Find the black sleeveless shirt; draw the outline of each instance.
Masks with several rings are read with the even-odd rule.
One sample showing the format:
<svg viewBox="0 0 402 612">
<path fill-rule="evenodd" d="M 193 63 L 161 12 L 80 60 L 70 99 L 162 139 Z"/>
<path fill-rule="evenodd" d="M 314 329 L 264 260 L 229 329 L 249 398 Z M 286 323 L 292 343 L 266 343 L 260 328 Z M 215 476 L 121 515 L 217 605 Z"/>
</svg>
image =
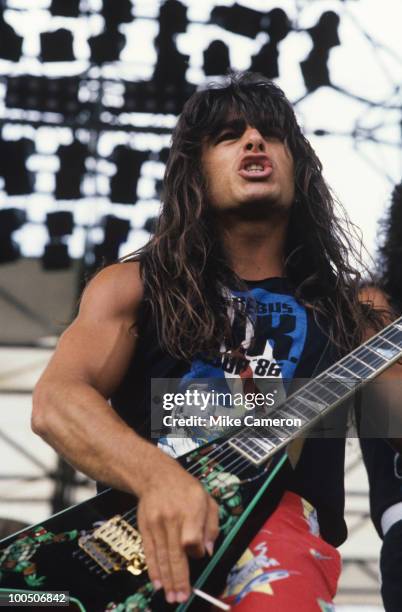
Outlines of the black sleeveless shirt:
<svg viewBox="0 0 402 612">
<path fill-rule="evenodd" d="M 239 320 L 234 315 L 233 324 L 236 338 L 244 349 L 242 359 L 246 359 L 254 378 L 278 376 L 287 381 L 294 379 L 307 379 L 320 373 L 335 361 L 336 355 L 326 336 L 317 325 L 311 313 L 296 300 L 289 282 L 283 278 L 272 278 L 262 281 L 247 281 L 248 292 L 231 291 L 232 299 L 241 301 L 246 307 L 251 295 L 255 315 L 251 342 L 249 322 L 243 317 Z M 236 375 L 236 364 L 221 352 L 215 361 L 203 359 L 202 355 L 196 356 L 192 362 L 181 361 L 170 356 L 159 344 L 152 319 L 145 301 L 138 329 L 139 336 L 136 351 L 122 382 L 111 398 L 112 406 L 126 423 L 148 439 L 150 435 L 150 394 L 152 378 L 181 378 L 187 381 L 198 378 L 223 378 Z M 344 503 L 344 439 L 306 439 L 300 459 L 285 484 L 285 488 L 299 494 L 309 501 L 317 510 L 321 534 L 331 544 L 338 546 L 345 540 L 347 531 L 343 517 Z"/>
</svg>

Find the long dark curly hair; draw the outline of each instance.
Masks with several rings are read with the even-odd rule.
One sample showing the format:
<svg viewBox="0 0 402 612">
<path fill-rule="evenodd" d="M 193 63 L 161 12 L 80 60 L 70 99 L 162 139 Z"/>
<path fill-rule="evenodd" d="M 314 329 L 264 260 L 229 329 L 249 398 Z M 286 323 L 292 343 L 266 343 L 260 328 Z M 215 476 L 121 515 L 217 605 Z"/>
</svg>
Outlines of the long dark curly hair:
<svg viewBox="0 0 402 612">
<path fill-rule="evenodd" d="M 402 313 L 402 204 L 402 182 L 394 187 L 391 198 L 391 202 L 385 218 L 381 223 L 382 239 L 382 244 L 379 248 L 378 279 L 378 283 L 389 296 L 396 311 Z"/>
<path fill-rule="evenodd" d="M 223 343 L 228 350 L 237 348 L 231 335 L 225 288 L 247 290 L 247 286 L 231 269 L 209 207 L 201 162 L 202 144 L 216 133 L 229 116 L 241 119 L 264 134 L 273 131 L 282 137 L 292 154 L 295 165 L 295 201 L 291 211 L 287 237 L 285 271 L 295 290 L 295 297 L 314 312 L 319 321 L 322 314 L 330 323 L 329 336 L 342 351 L 350 350 L 360 341 L 365 320 L 358 298 L 360 275 L 352 261 L 361 260 L 351 225 L 336 215 L 334 199 L 322 175 L 322 166 L 313 149 L 301 131 L 291 105 L 280 88 L 261 75 L 246 72 L 229 74 L 226 84 L 210 86 L 192 95 L 185 105 L 174 132 L 165 174 L 162 208 L 154 236 L 144 247 L 125 259 L 140 261 L 146 299 L 151 306 L 160 342 L 169 353 L 179 358 L 190 359 L 197 353 L 217 350 Z"/>
</svg>

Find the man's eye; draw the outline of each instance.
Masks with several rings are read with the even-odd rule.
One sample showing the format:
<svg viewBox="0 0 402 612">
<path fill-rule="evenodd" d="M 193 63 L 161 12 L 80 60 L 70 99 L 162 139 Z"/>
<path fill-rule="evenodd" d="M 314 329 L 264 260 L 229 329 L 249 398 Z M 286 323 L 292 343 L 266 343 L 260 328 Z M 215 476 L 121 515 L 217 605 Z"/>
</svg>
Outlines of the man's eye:
<svg viewBox="0 0 402 612">
<path fill-rule="evenodd" d="M 220 142 L 226 140 L 230 140 L 238 138 L 238 134 L 236 132 L 232 131 L 226 131 L 219 134 L 216 140 L 216 142 Z"/>
<path fill-rule="evenodd" d="M 284 133 L 279 129 L 272 128 L 270 129 L 265 131 L 264 133 L 264 137 L 266 138 L 270 138 L 277 139 L 282 141 L 286 138 L 285 137 Z"/>
</svg>

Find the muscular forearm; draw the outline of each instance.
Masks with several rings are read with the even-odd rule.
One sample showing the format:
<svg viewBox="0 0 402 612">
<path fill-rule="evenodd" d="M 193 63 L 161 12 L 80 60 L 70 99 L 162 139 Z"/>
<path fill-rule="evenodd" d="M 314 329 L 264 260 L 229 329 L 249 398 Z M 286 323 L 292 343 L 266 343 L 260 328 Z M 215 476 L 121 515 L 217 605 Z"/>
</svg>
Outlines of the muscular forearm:
<svg viewBox="0 0 402 612">
<path fill-rule="evenodd" d="M 74 386 L 67 382 L 38 383 L 34 393 L 32 425 L 34 431 L 46 441 L 70 463 L 89 476 L 110 486 L 133 493 L 140 494 L 155 466 L 155 462 L 169 460 L 159 449 L 139 436 L 123 422 L 106 400 L 94 389 L 87 384 L 74 382 Z"/>
<path fill-rule="evenodd" d="M 186 552 L 193 551 L 197 556 L 205 554 L 206 549 L 212 554 L 213 544 L 218 534 L 218 506 L 194 477 L 190 475 L 173 459 L 139 436 L 124 423 L 100 393 L 89 385 L 75 380 L 74 383 L 52 379 L 49 383 L 45 376 L 34 392 L 33 429 L 78 469 L 95 479 L 114 487 L 137 495 L 139 500 L 137 517 L 147 561 L 149 575 L 156 588 L 164 587 L 168 602 L 183 602 L 190 594 L 189 570 Z"/>
</svg>

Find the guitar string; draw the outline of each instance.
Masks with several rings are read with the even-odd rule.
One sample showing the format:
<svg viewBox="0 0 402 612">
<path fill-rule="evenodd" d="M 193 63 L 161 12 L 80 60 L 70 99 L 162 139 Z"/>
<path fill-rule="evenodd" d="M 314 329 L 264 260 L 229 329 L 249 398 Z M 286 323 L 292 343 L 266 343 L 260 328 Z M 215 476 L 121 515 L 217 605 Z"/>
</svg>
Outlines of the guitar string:
<svg viewBox="0 0 402 612">
<path fill-rule="evenodd" d="M 136 511 L 136 506 L 134 508 L 122 515 L 122 516 L 132 527 L 137 528 Z M 230 465 L 232 471 L 236 468 L 240 468 L 241 470 L 238 475 L 239 477 L 243 470 L 243 466 L 246 470 L 249 466 L 249 462 L 245 461 L 246 462 L 238 461 L 243 459 L 237 455 L 237 461 L 232 462 L 229 466 L 225 466 L 225 469 L 229 469 Z M 99 566 L 96 562 L 94 563 L 89 557 L 89 561 L 86 561 L 86 566 L 87 564 L 89 570 L 92 571 L 96 570 L 96 574 L 104 574 L 104 578 L 109 575 L 106 571 L 99 567 Z M 260 478 L 269 470 L 266 466 L 260 473 L 256 475 L 253 479 Z M 236 483 L 237 487 L 241 485 L 241 480 L 240 483 Z M 231 465 L 236 464 L 243 463 L 243 465 Z M 79 559 L 85 557 L 84 553 Z"/>
<path fill-rule="evenodd" d="M 218 452 L 216 447 L 212 449 L 209 453 L 204 456 L 207 460 L 207 461 L 203 466 L 200 460 L 198 460 L 196 465 L 191 470 L 190 468 L 189 473 L 193 473 L 195 475 L 197 472 L 197 464 L 200 464 L 198 471 L 201 475 L 203 470 L 208 469 L 209 465 L 212 461 L 216 461 L 223 453 L 225 459 L 225 444 L 223 447 L 223 449 Z M 240 469 L 249 465 L 249 460 L 241 458 L 238 455 L 236 459 L 224 467 L 225 470 L 231 470 Z M 371 352 L 371 365 L 376 367 L 376 366 L 381 364 L 384 360 L 384 358 L 375 352 L 373 357 Z M 133 510 L 127 513 L 127 520 L 131 519 L 132 515 L 136 512 L 134 508 Z M 395 334 L 391 333 L 390 339 L 394 339 Z M 367 351 L 367 347 L 362 347 L 361 351 Z M 256 477 L 260 477 L 259 473 Z M 355 352 L 357 353 L 359 349 Z M 390 330 L 391 332 L 394 330 Z"/>
<path fill-rule="evenodd" d="M 382 336 L 376 338 L 372 338 L 373 342 L 369 342 L 369 345 L 376 343 L 374 342 L 380 340 L 383 335 L 385 337 L 388 332 L 392 334 L 390 338 L 394 339 L 394 336 L 399 332 L 400 334 L 400 329 L 394 327 L 386 331 Z M 375 352 L 374 351 L 375 358 L 371 357 L 371 364 L 377 367 L 383 364 L 380 362 L 384 362 L 384 357 Z M 367 351 L 367 348 L 364 344 L 362 347 L 358 347 L 354 352 L 358 355 L 359 350 Z M 278 412 L 286 407 L 287 401 L 290 401 L 290 397 L 289 400 L 285 400 L 283 404 L 278 407 Z M 315 381 L 321 382 L 318 377 L 311 381 L 313 385 Z M 202 472 L 203 466 L 199 467 L 199 473 Z M 325 372 L 320 375 L 323 378 L 325 378 Z M 335 368 L 337 364 L 333 364 L 335 365 L 328 369 Z M 334 393 L 329 390 L 327 391 L 333 395 Z M 335 394 L 338 398 L 342 397 L 337 394 Z M 366 368 L 371 367 L 366 364 Z M 192 473 L 196 476 L 196 471 Z M 345 357 L 347 359 L 350 355 L 350 354 Z M 307 389 L 309 385 L 306 385 L 306 391 Z M 269 429 L 265 428 L 269 433 Z M 306 415 L 301 414 L 302 417 Z M 207 457 L 210 455 L 204 455 Z M 396 334 L 393 332 L 397 332 Z M 285 434 L 287 433 L 285 430 Z M 370 353 L 373 354 L 373 352 Z M 297 393 L 296 396 L 297 399 Z M 271 428 L 274 429 L 276 428 Z M 271 436 L 266 436 L 269 437 Z"/>
<path fill-rule="evenodd" d="M 242 471 L 250 466 L 250 462 L 245 458 L 240 455 L 234 451 L 235 456 L 233 461 L 227 465 L 224 466 L 224 471 L 228 470 L 230 469 L 232 473 L 234 469 L 238 470 L 239 469 Z M 133 508 L 126 512 L 122 517 L 128 520 L 132 518 L 135 514 L 137 508 Z M 240 471 L 239 474 L 233 474 L 238 477 L 239 477 L 241 473 Z M 235 486 L 240 486 L 238 482 Z M 219 472 L 217 474 L 219 477 Z M 202 478 L 202 472 L 201 475 Z"/>
<path fill-rule="evenodd" d="M 361 352 L 366 353 L 367 355 L 371 354 L 371 366 L 377 367 L 377 365 L 380 366 L 383 362 L 384 364 L 384 357 L 380 355 L 373 348 L 370 352 L 370 349 L 365 346 L 362 347 L 358 347 L 358 349 L 356 349 L 355 355 L 359 355 L 359 349 L 360 348 L 360 357 L 362 357 Z M 328 390 L 327 391 L 327 396 L 326 397 L 324 396 L 324 402 L 326 398 L 327 397 L 328 397 L 329 400 L 328 393 L 329 393 L 334 397 L 342 397 L 332 391 Z M 392 329 L 390 330 L 391 334 L 391 335 L 389 339 L 394 339 L 395 334 L 393 332 L 396 330 Z M 227 466 L 225 466 L 225 470 L 229 470 L 229 469 L 234 467 L 233 462 Z M 366 370 L 370 368 L 370 367 L 367 363 L 366 365 L 363 361 L 362 365 L 366 367 Z M 278 414 L 281 409 L 282 409 L 286 407 L 286 401 L 285 404 L 281 406 L 278 410 Z M 204 468 L 201 464 L 201 466 L 198 471 L 202 473 Z M 381 342 L 381 336 L 380 338 L 376 338 L 377 342 L 379 339 Z M 208 462 L 203 466 L 207 467 L 209 462 Z M 382 334 L 385 338 L 388 334 Z M 268 434 L 269 433 L 270 433 L 269 429 L 266 428 Z M 285 429 L 285 435 L 288 435 L 288 433 Z M 375 342 L 373 342 L 369 344 L 373 344 L 375 346 Z M 192 473 L 195 474 L 196 470 Z M 237 466 L 235 461 L 235 463 L 236 468 Z M 399 331 L 401 330 L 397 330 L 395 331 Z M 322 381 L 318 381 L 319 383 Z M 305 416 L 303 415 L 301 414 L 301 416 Z M 191 474 L 191 470 L 189 470 L 190 472 Z M 208 455 L 205 456 L 208 457 Z M 318 379 L 313 379 L 316 380 Z"/>
<path fill-rule="evenodd" d="M 137 524 L 136 517 L 136 507 L 134 507 L 134 508 L 127 512 L 122 515 L 122 519 L 123 518 L 131 525 L 135 528 L 137 527 L 136 522 Z M 89 565 L 88 569 L 90 570 L 99 569 L 98 563 L 94 563 L 90 566 L 87 562 L 87 565 Z M 104 570 L 100 570 L 96 573 L 103 573 Z M 237 459 L 241 459 L 237 454 Z M 238 460 L 237 463 L 242 463 L 240 462 Z M 131 519 L 133 519 L 133 522 L 131 522 Z M 232 462 L 232 463 L 236 463 L 237 462 Z M 238 467 L 242 467 L 240 466 L 235 466 Z M 248 462 L 243 462 L 246 463 Z"/>
<path fill-rule="evenodd" d="M 190 470 L 189 469 L 189 473 L 194 476 L 197 477 L 204 471 L 206 466 L 212 462 L 217 461 L 223 461 L 227 459 L 232 455 L 237 457 L 239 456 L 235 449 L 229 445 L 227 440 L 224 440 L 224 443 L 221 448 L 221 452 L 211 457 L 207 453 L 206 457 L 208 457 L 208 462 L 202 464 L 201 461 L 196 462 L 201 464 L 194 466 L 194 471 Z"/>
<path fill-rule="evenodd" d="M 254 476 L 238 482 L 233 485 L 237 488 L 243 484 L 258 479 L 262 478 L 268 471 L 270 465 L 268 464 L 267 466 Z M 97 575 L 103 575 L 101 576 L 104 580 L 109 575 L 106 571 L 99 567 L 100 566 L 96 563 L 90 566 L 89 562 L 85 562 L 89 570 L 93 572 L 94 570 Z M 130 517 L 125 519 L 128 523 L 130 525 L 138 530 L 135 510 L 134 508 Z M 246 468 L 249 467 L 249 462 L 247 462 Z M 229 466 L 225 466 L 225 470 L 229 468 Z M 231 469 L 234 470 L 234 465 Z"/>
<path fill-rule="evenodd" d="M 104 580 L 109 574 L 106 572 L 96 564 L 90 566 L 87 561 L 86 563 L 90 571 L 95 571 L 96 575 L 101 575 Z M 268 467 L 267 467 L 255 476 L 247 479 L 243 482 L 236 483 L 236 487 L 247 482 L 263 477 L 264 472 L 268 471 Z M 235 468 L 243 468 L 241 460 L 239 465 L 239 458 L 235 461 L 225 467 L 225 470 L 232 470 L 232 474 Z M 133 509 L 130 516 L 125 520 L 131 525 L 135 528 L 137 527 L 136 522 L 135 509 Z M 246 463 L 248 467 L 250 464 L 247 460 Z M 223 491 L 226 487 L 223 483 Z"/>
<path fill-rule="evenodd" d="M 215 461 L 218 457 L 222 455 L 222 452 L 224 455 L 224 450 L 221 450 L 218 452 L 216 452 L 218 447 L 214 447 L 209 453 L 204 456 L 208 458 L 208 459 L 207 463 L 202 466 L 202 463 L 200 468 L 198 468 L 198 471 L 202 473 L 202 471 L 211 461 Z M 374 360 L 372 357 L 372 365 L 376 366 L 377 364 L 381 365 L 381 362 L 384 361 L 383 357 L 377 354 L 375 350 L 373 348 L 375 356 Z M 237 463 L 239 463 L 239 460 L 233 462 L 227 466 L 225 466 L 225 470 L 230 468 L 233 470 L 235 466 L 237 467 L 241 467 L 241 463 L 240 461 L 240 466 L 237 466 Z M 387 335 L 390 331 L 391 333 L 391 337 L 390 335 L 389 340 L 394 339 L 394 334 L 391 332 L 395 331 L 391 328 L 391 330 L 389 330 L 383 335 L 387 340 Z M 361 351 L 367 351 L 367 347 L 362 347 Z M 223 447 L 223 449 L 228 445 L 226 445 L 226 443 Z M 211 456 L 215 454 L 215 458 Z M 197 463 L 201 463 L 198 459 Z M 246 461 L 247 465 L 248 464 L 250 463 Z M 197 468 L 194 470 L 197 471 Z M 365 365 L 364 362 L 363 365 Z M 401 330 L 396 330 L 399 331 Z M 377 340 L 379 339 L 374 339 Z M 358 348 L 357 351 L 359 350 Z M 367 368 L 367 363 L 366 366 Z M 191 474 L 191 469 L 190 472 Z"/>
<path fill-rule="evenodd" d="M 190 468 L 189 473 L 194 475 L 198 474 L 202 474 L 203 470 L 212 462 L 215 462 L 223 453 L 223 457 L 220 460 L 236 453 L 233 449 L 229 449 L 229 453 L 225 454 L 225 447 L 230 446 L 226 443 L 224 443 L 223 448 L 215 447 L 208 453 L 203 457 L 207 458 L 207 462 L 203 466 L 200 460 L 197 461 L 197 463 L 201 464 L 199 468 L 197 465 L 193 466 L 194 472 Z M 231 469 L 232 473 L 234 469 L 243 469 L 243 465 L 245 468 L 251 464 L 247 459 L 240 457 L 242 456 L 237 455 L 237 458 L 227 465 L 224 466 L 224 469 L 227 470 Z M 392 333 L 395 331 L 400 333 L 401 330 L 398 328 L 391 328 L 388 330 L 378 338 L 373 338 L 373 342 L 368 342 L 368 349 L 370 352 L 370 344 L 375 345 L 375 342 L 379 340 L 381 341 L 382 337 L 391 341 L 394 339 L 397 334 Z M 374 350 L 375 357 L 371 359 L 371 365 L 377 368 L 377 364 L 380 365 L 384 361 L 384 357 L 380 355 Z M 135 520 L 135 517 L 134 515 L 136 510 L 135 508 L 125 513 L 126 516 L 131 518 L 131 514 Z M 358 347 L 355 352 L 356 356 L 358 354 L 359 350 L 363 351 L 367 351 L 367 346 Z M 256 475 L 253 479 L 257 478 L 262 476 L 264 472 L 267 468 L 260 473 Z M 279 410 L 286 407 L 286 400 L 279 408 Z M 363 362 L 366 367 L 371 367 Z M 387 337 L 388 334 L 391 334 L 391 337 Z M 313 379 L 312 383 L 313 382 L 318 379 Z M 337 364 L 334 364 L 334 369 Z M 350 357 L 350 355 L 345 358 Z M 101 572 L 104 570 L 100 570 Z M 324 374 L 325 377 L 325 371 Z"/>
<path fill-rule="evenodd" d="M 208 469 L 209 464 L 216 461 L 218 457 L 219 457 L 223 454 L 226 459 L 225 448 L 227 444 L 226 442 L 222 448 L 218 449 L 215 447 L 201 458 L 207 458 L 207 462 L 202 465 L 201 460 L 197 460 L 195 466 L 193 466 L 194 470 L 193 475 L 197 470 L 202 474 L 203 470 Z M 224 470 L 231 470 L 232 474 L 234 470 L 238 469 L 242 470 L 244 464 L 250 465 L 248 461 L 242 461 L 241 457 L 237 454 L 237 458 L 227 465 L 224 466 Z M 135 517 L 136 508 L 133 508 L 131 511 L 127 512 L 125 517 L 128 523 L 134 527 L 136 527 L 136 515 Z M 96 564 L 90 565 L 89 564 L 87 559 L 86 564 L 89 570 L 96 570 L 97 575 L 103 574 L 104 579 L 108 574 Z M 381 365 L 383 358 L 379 355 L 375 354 L 375 356 L 372 360 L 372 365 Z M 266 469 L 256 476 L 261 477 Z M 197 468 L 197 464 L 201 464 L 201 468 Z M 134 522 L 130 522 L 132 518 Z M 189 471 L 191 474 L 191 469 Z"/>
<path fill-rule="evenodd" d="M 250 468 L 250 462 L 245 458 L 241 456 L 238 453 L 232 452 L 235 457 L 233 461 L 227 465 L 224 466 L 224 471 L 231 470 L 231 474 L 235 469 L 238 473 L 233 475 L 240 477 L 243 471 Z M 262 477 L 268 468 L 266 467 L 261 470 L 255 475 L 242 481 L 239 477 L 239 483 L 235 483 L 232 485 L 224 485 L 221 487 L 223 490 L 231 486 L 235 486 L 237 487 L 246 482 L 252 481 Z M 122 515 L 122 517 L 129 522 L 130 518 L 135 518 L 136 507 L 131 509 Z M 220 473 L 218 471 L 217 475 L 218 477 Z"/>
<path fill-rule="evenodd" d="M 245 458 L 241 457 L 240 461 L 239 456 L 234 449 L 229 449 L 229 453 L 224 454 L 227 446 L 225 443 L 221 449 L 214 447 L 209 453 L 205 454 L 203 458 L 208 459 L 203 465 L 200 459 L 198 460 L 196 465 L 189 469 L 189 473 L 196 476 L 202 474 L 203 470 L 208 469 L 213 461 L 226 459 L 231 454 L 237 456 L 237 460 L 232 461 L 229 465 L 225 466 L 225 470 L 237 468 L 243 469 L 242 468 L 250 465 L 250 462 Z M 375 356 L 371 358 L 371 363 L 375 366 L 380 365 L 384 358 L 376 353 L 374 353 Z M 392 333 L 389 339 L 394 339 L 395 334 L 393 332 L 396 330 L 392 329 L 387 331 Z M 125 514 L 129 516 L 136 510 L 134 509 Z M 367 351 L 367 349 L 364 345 L 360 350 Z M 360 346 L 355 352 L 358 353 Z M 374 340 L 381 340 L 381 337 Z M 286 405 L 282 405 L 282 410 Z M 384 338 L 387 334 L 383 334 Z M 198 463 L 200 467 L 196 467 Z M 401 331 L 397 329 L 396 332 Z M 314 379 L 313 382 L 318 379 Z"/>
<path fill-rule="evenodd" d="M 84 561 L 88 567 L 89 571 L 95 571 L 97 575 L 103 574 L 103 578 L 105 578 L 109 575 L 106 571 L 99 567 L 99 563 L 93 563 L 92 559 L 88 558 Z M 136 515 L 135 514 L 129 518 L 126 518 L 126 522 L 131 526 L 137 529 Z M 265 468 L 257 475 L 247 480 L 254 480 L 263 477 L 267 472 L 269 468 Z M 82 559 L 86 558 L 85 557 L 84 553 L 78 557 Z M 241 482 L 236 485 L 240 486 Z"/>
<path fill-rule="evenodd" d="M 218 448 L 213 448 L 211 452 L 203 456 L 209 460 L 203 465 L 199 459 L 194 467 L 194 468 L 189 470 L 189 473 L 195 476 L 197 476 L 202 473 L 206 466 L 212 461 L 218 460 L 219 457 L 221 461 L 225 459 L 228 455 L 225 456 L 225 449 L 228 445 L 225 443 L 220 451 L 218 446 Z M 382 336 L 386 337 L 387 333 L 391 333 L 391 339 L 400 331 L 395 325 L 391 329 L 387 330 Z M 381 364 L 381 362 L 385 358 L 375 353 L 375 357 L 372 360 L 372 364 L 376 366 Z M 363 345 L 362 347 L 358 347 L 354 352 L 356 353 L 360 350 L 367 351 L 367 347 Z M 374 344 L 375 341 L 381 340 L 381 336 L 378 338 L 372 338 L 373 342 L 369 342 L 369 344 Z M 278 411 L 286 407 L 286 400 L 282 405 L 278 407 Z M 233 448 L 229 449 L 229 453 L 238 455 Z M 318 380 L 318 376 L 317 378 L 310 381 L 313 383 Z M 246 458 L 244 461 L 245 464 L 249 464 L 249 462 Z M 350 355 L 345 356 L 346 360 Z M 200 464 L 198 468 L 197 469 L 197 464 Z M 334 364 L 333 368 L 334 367 L 338 364 Z M 322 375 L 321 376 L 325 375 L 325 371 Z M 216 455 L 213 454 L 219 451 Z M 284 433 L 287 434 L 286 430 Z M 269 432 L 269 429 L 266 430 Z"/>
</svg>

